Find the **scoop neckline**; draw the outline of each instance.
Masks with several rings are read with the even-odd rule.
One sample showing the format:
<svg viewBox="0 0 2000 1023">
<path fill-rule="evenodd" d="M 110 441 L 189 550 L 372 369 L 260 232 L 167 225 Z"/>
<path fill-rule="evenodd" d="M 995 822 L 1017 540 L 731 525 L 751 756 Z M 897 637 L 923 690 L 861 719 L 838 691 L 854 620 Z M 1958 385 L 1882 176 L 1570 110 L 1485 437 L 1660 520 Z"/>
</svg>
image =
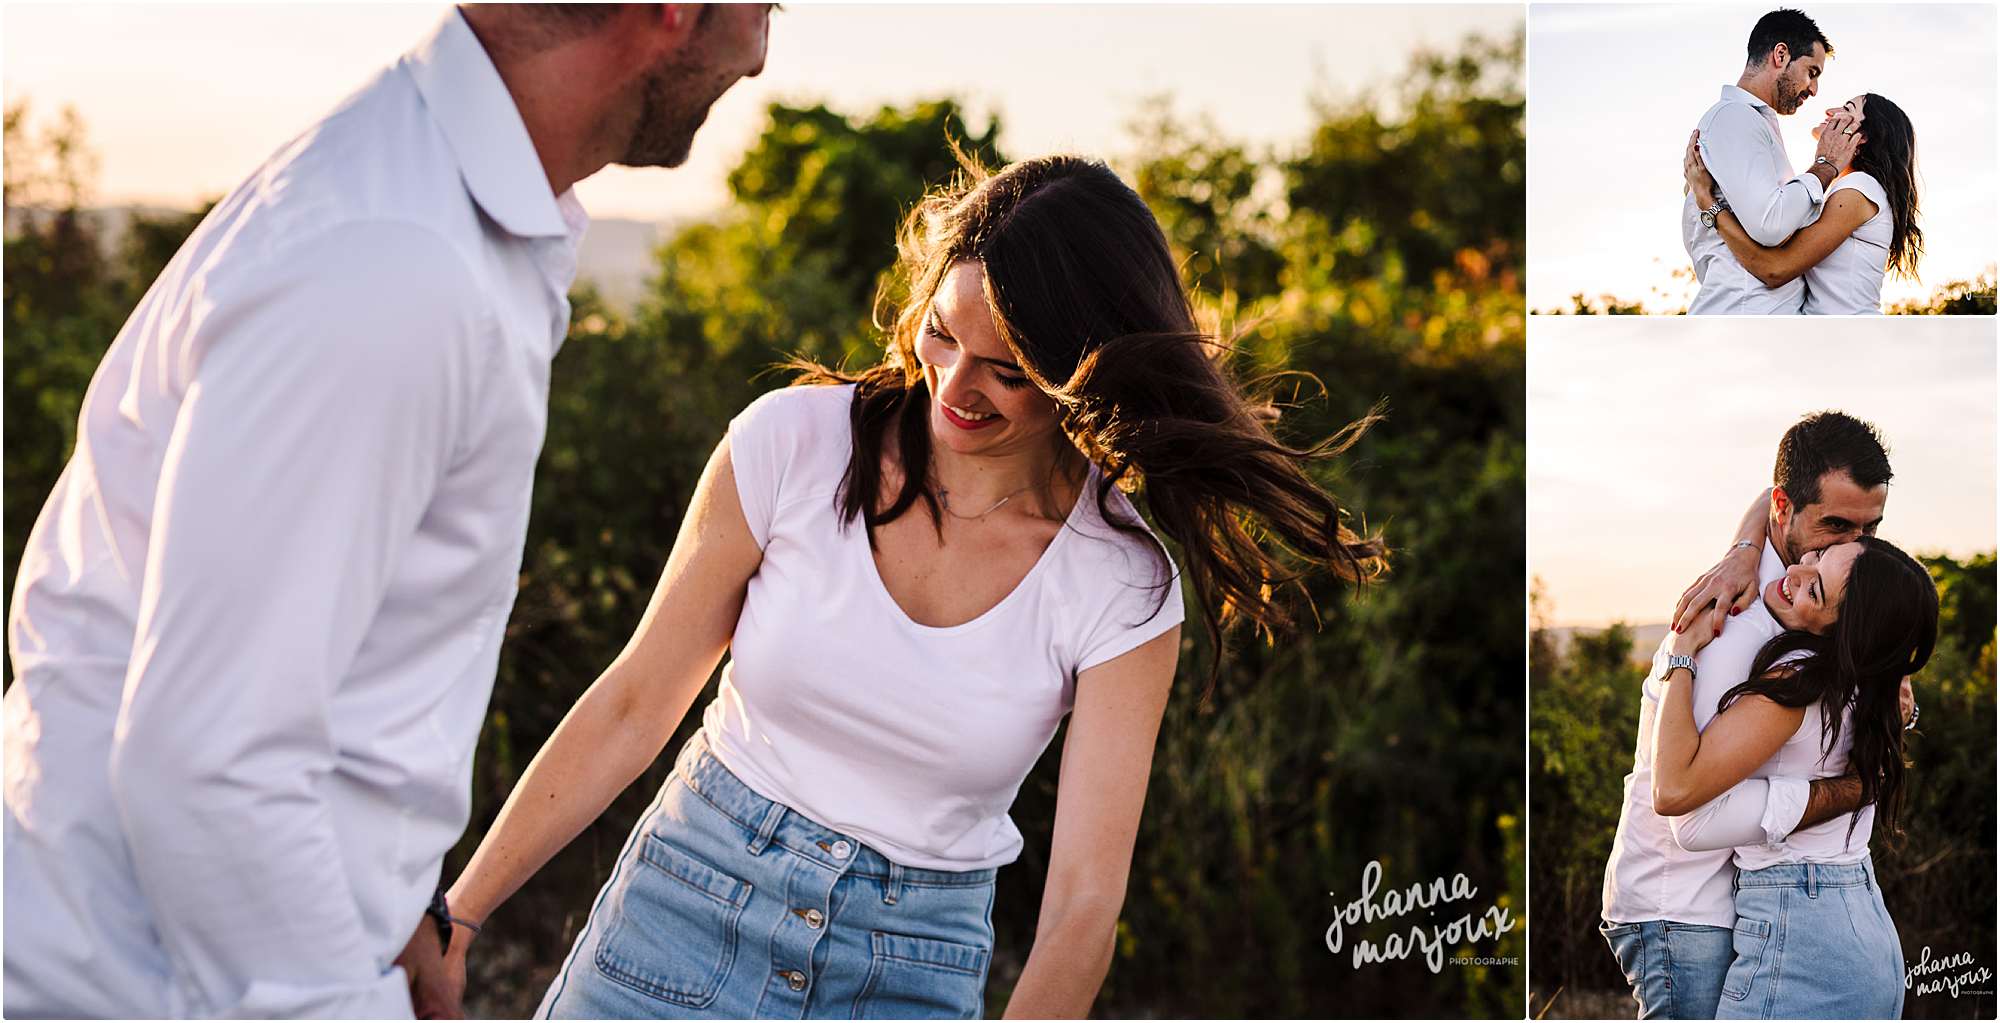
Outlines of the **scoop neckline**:
<svg viewBox="0 0 2000 1023">
<path fill-rule="evenodd" d="M 972 630 L 996 619 L 1028 589 L 1054 558 L 1055 553 L 1075 527 L 1076 519 L 1083 509 L 1088 495 L 1099 474 L 1098 466 L 1086 459 L 1087 472 L 1070 509 L 1057 532 L 1028 571 L 1007 594 L 980 614 L 964 622 L 946 626 L 927 625 L 913 619 L 888 589 L 882 578 L 868 541 L 868 530 L 864 522 L 860 529 L 848 531 L 859 535 L 859 552 L 870 587 L 902 625 L 925 634 L 943 635 Z M 850 546 L 857 542 L 850 537 Z"/>
</svg>

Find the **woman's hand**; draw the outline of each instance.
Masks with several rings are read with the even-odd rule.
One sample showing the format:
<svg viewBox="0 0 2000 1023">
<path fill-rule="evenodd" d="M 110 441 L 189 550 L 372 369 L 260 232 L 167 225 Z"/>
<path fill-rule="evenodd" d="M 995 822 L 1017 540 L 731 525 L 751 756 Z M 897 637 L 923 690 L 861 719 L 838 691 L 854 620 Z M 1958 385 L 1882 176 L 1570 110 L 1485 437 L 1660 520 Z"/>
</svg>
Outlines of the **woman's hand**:
<svg viewBox="0 0 2000 1023">
<path fill-rule="evenodd" d="M 1697 615 L 1684 630 L 1675 632 L 1671 650 L 1674 654 L 1692 657 L 1710 642 L 1718 633 L 1718 615 Z"/>
<path fill-rule="evenodd" d="M 416 1019 L 464 1019 L 461 1003 L 464 986 L 464 954 L 471 933 L 463 928 L 455 928 L 450 950 L 441 953 L 434 919 L 427 915 L 419 919 L 416 930 L 394 963 L 403 968 L 409 980 L 413 1010 Z"/>
<path fill-rule="evenodd" d="M 1845 173 L 1850 167 L 1854 156 L 1864 138 L 1860 129 L 1861 122 L 1850 115 L 1837 114 L 1828 118 L 1822 125 L 1818 134 L 1816 156 L 1825 156 L 1838 173 Z"/>
<path fill-rule="evenodd" d="M 1706 209 L 1714 205 L 1714 196 L 1717 190 L 1715 181 L 1705 166 L 1699 146 L 1699 130 L 1691 134 L 1684 157 L 1684 174 L 1687 186 L 1700 208 Z"/>
<path fill-rule="evenodd" d="M 417 1019 L 464 1019 L 463 1001 L 466 985 L 468 952 L 475 933 L 464 927 L 454 925 L 452 940 L 442 959 L 437 983 L 430 987 L 429 1001 L 418 1001 L 415 1007 Z"/>
<path fill-rule="evenodd" d="M 1762 552 L 1751 547 L 1734 547 L 1717 563 L 1684 592 L 1674 612 L 1672 627 L 1677 634 L 1693 625 L 1697 617 L 1710 619 L 1711 634 L 1719 634 L 1726 617 L 1739 613 L 1759 596 L 1758 568 Z M 1712 615 L 1702 615 L 1703 610 L 1714 610 Z"/>
</svg>

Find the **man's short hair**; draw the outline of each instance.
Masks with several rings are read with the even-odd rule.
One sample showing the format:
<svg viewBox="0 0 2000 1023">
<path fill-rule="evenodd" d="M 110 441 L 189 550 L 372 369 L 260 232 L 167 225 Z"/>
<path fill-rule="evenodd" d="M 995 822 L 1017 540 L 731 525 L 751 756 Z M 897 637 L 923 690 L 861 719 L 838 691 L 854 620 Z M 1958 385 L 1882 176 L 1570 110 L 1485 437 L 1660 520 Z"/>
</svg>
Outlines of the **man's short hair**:
<svg viewBox="0 0 2000 1023">
<path fill-rule="evenodd" d="M 1838 411 L 1827 410 L 1811 414 L 1790 428 L 1780 441 L 1774 472 L 1773 485 L 1782 489 L 1800 509 L 1821 500 L 1820 480 L 1826 472 L 1843 469 L 1859 487 L 1870 489 L 1889 482 L 1892 477 L 1888 454 L 1874 426 Z"/>
<path fill-rule="evenodd" d="M 1748 41 L 1748 64 L 1756 67 L 1764 64 L 1773 47 L 1783 42 L 1793 58 L 1810 57 L 1815 42 L 1821 45 L 1829 56 L 1833 54 L 1833 47 L 1811 18 L 1801 11 L 1790 9 L 1780 9 L 1762 16 L 1754 26 Z"/>
</svg>

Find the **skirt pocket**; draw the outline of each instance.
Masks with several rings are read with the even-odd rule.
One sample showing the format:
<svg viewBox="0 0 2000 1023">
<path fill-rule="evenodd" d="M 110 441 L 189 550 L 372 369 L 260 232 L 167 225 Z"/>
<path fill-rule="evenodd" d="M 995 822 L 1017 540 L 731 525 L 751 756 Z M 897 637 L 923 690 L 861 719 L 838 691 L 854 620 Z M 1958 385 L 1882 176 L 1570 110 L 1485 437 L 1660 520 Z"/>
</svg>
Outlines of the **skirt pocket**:
<svg viewBox="0 0 2000 1023">
<path fill-rule="evenodd" d="M 990 949 L 946 940 L 889 933 L 872 930 L 870 971 L 855 1007 L 853 1018 L 882 1018 L 969 1019 L 981 1016 Z"/>
<path fill-rule="evenodd" d="M 1741 1002 L 1750 994 L 1756 975 L 1763 969 L 1765 955 L 1772 929 L 1770 921 L 1739 917 L 1735 925 L 1732 940 L 1733 959 L 1727 972 L 1722 992 L 1724 998 Z"/>
<path fill-rule="evenodd" d="M 609 904 L 613 914 L 594 953 L 595 964 L 605 976 L 651 997 L 699 1009 L 714 1001 L 735 959 L 738 942 L 738 921 L 753 892 L 751 885 L 702 861 L 650 832 L 640 840 L 638 863 L 625 872 Z"/>
</svg>

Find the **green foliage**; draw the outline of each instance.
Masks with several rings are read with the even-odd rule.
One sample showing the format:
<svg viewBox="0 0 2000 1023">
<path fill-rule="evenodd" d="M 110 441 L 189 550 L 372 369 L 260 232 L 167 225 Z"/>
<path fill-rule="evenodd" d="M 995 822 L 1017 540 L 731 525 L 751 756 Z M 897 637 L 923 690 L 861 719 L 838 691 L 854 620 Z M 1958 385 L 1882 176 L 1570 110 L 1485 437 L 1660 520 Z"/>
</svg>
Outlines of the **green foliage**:
<svg viewBox="0 0 2000 1023">
<path fill-rule="evenodd" d="M 1155 209 L 1194 283 L 1203 317 L 1236 335 L 1244 375 L 1299 369 L 1317 375 L 1325 393 L 1287 391 L 1281 434 L 1298 443 L 1330 434 L 1386 396 L 1390 415 L 1323 479 L 1396 549 L 1393 577 L 1356 599 L 1325 578 L 1307 584 L 1325 626 L 1274 646 L 1246 642 L 1223 652 L 1217 700 L 1203 708 L 1194 700 L 1214 651 L 1190 637 L 1163 727 L 1112 968 L 1096 1010 L 1103 1015 L 1517 1015 L 1525 993 L 1521 965 L 1425 967 L 1419 959 L 1353 968 L 1321 936 L 1371 860 L 1382 861 L 1386 888 L 1464 872 L 1480 893 L 1450 915 L 1504 904 L 1516 919 L 1510 934 L 1450 954 L 1524 956 L 1520 665 L 1524 450 L 1520 36 L 1500 44 L 1470 39 L 1458 55 L 1420 57 L 1394 95 L 1319 104 L 1320 125 L 1293 151 L 1265 154 L 1162 115 L 1139 117 L 1137 165 L 1123 168 Z M 851 118 L 819 107 L 772 106 L 769 127 L 729 177 L 735 203 L 721 217 L 684 228 L 658 250 L 658 274 L 636 313 L 611 310 L 589 288 L 572 295 L 571 331 L 554 365 L 549 423 L 516 605 L 474 774 L 472 826 L 446 867 L 459 870 L 543 740 L 629 637 L 649 598 L 702 465 L 737 410 L 780 381 L 764 371 L 791 353 L 858 365 L 881 357 L 872 313 L 902 212 L 956 168 L 949 139 L 997 166 L 999 124 L 972 133 L 953 103 L 939 100 Z M 172 249 L 164 234 L 83 268 L 17 279 L 14 240 L 8 246 L 8 398 L 31 384 L 54 404 L 20 431 L 8 406 L 8 576 L 19 554 L 16 539 L 59 470 L 84 380 L 137 295 L 108 282 Z M 506 1017 L 530 1010 L 579 929 L 630 828 L 671 767 L 671 753 L 695 727 L 713 681 L 666 755 L 492 918 L 473 961 L 472 1012 Z M 1054 811 L 1061 733 L 1024 785 L 1013 815 L 1028 840 L 1022 859 L 1001 873 L 989 1008 L 1001 1012 L 1033 941 Z M 39 332 L 36 347 L 17 348 L 17 330 Z M 1357 931 L 1381 941 L 1390 924 Z"/>
<path fill-rule="evenodd" d="M 1623 777 L 1630 768 L 1645 666 L 1625 625 L 1574 635 L 1563 650 L 1555 632 L 1537 626 L 1530 641 L 1530 790 L 1534 835 L 1532 888 L 1541 924 L 1533 936 L 1533 1011 L 1559 1017 L 1602 1014 L 1606 1005 L 1629 1010 L 1625 983 L 1598 931 L 1603 873 L 1623 801 Z M 1935 959 L 1970 951 L 1981 966 L 1995 963 L 1994 743 L 1995 715 L 1995 558 L 1988 552 L 1961 562 L 1944 556 L 1925 557 L 1940 593 L 1941 617 L 1938 649 L 1914 685 L 1921 711 L 1920 727 L 1910 735 L 1901 840 L 1878 828 L 1870 848 L 1908 962 L 1916 962 L 1927 945 Z M 1907 1017 L 1988 1018 L 1994 1010 L 1993 996 L 1912 995 L 1906 1001 Z"/>
</svg>

